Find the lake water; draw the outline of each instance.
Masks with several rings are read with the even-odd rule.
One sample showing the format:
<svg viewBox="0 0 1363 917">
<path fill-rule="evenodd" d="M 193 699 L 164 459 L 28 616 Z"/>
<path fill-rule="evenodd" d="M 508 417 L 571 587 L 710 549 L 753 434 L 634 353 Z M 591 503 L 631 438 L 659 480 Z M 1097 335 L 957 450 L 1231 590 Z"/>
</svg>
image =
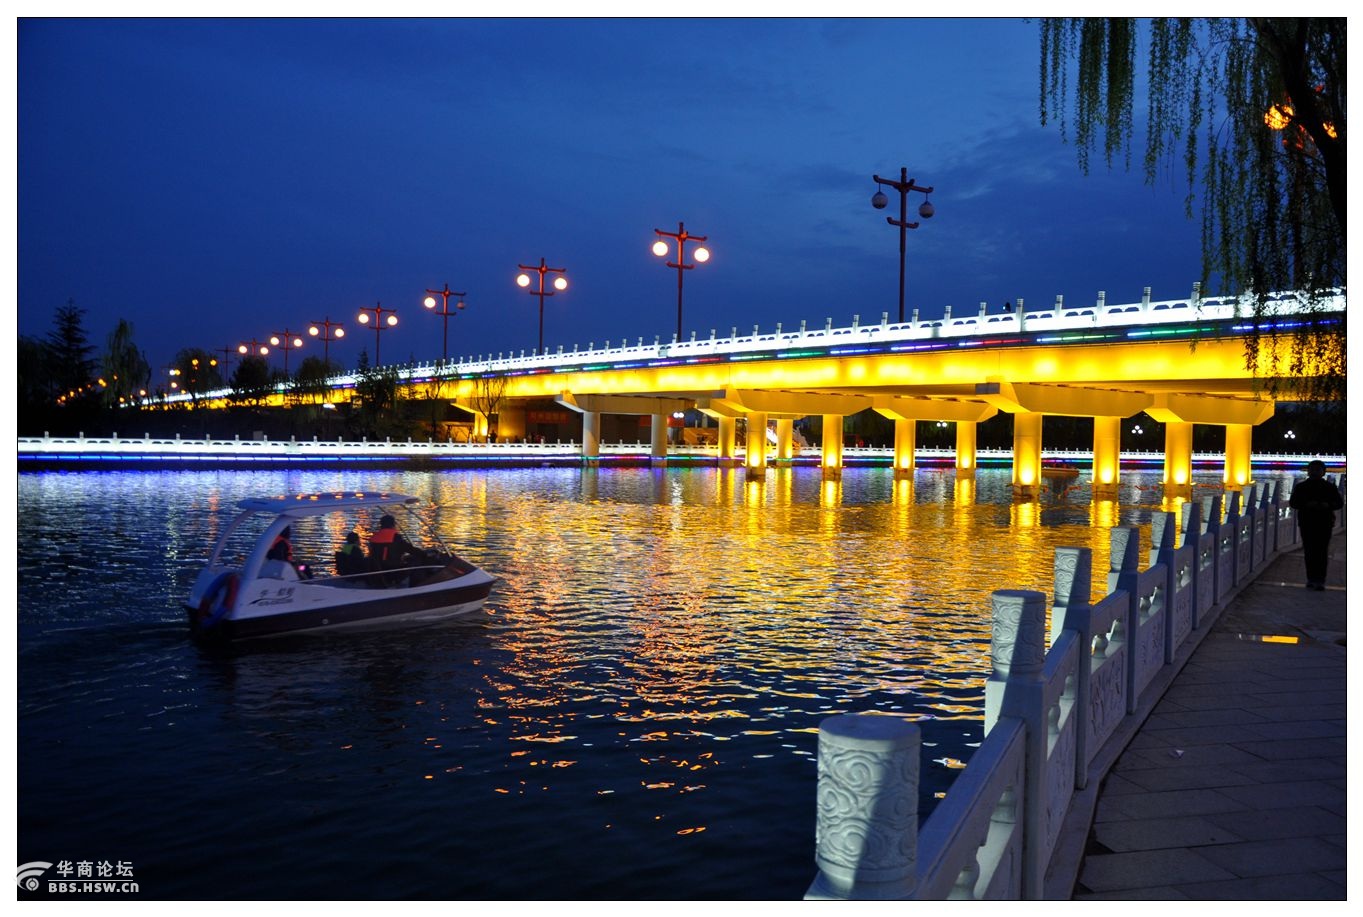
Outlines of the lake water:
<svg viewBox="0 0 1363 917">
<path fill-rule="evenodd" d="M 817 724 L 834 713 L 877 709 L 918 717 L 924 729 L 924 813 L 981 739 L 983 683 L 988 667 L 989 592 L 999 588 L 1049 589 L 1056 546 L 1092 546 L 1096 588 L 1103 587 L 1110 525 L 1147 525 L 1161 498 L 1156 475 L 1129 475 L 1118 502 L 1091 503 L 1084 487 L 1013 504 L 1005 468 L 958 482 L 952 471 L 920 470 L 912 481 L 895 482 L 889 469 L 848 469 L 841 483 L 823 483 L 817 469 L 770 469 L 766 482 L 747 482 L 741 470 L 691 469 L 30 473 L 18 477 L 18 816 L 19 862 L 125 863 L 143 898 L 798 899 L 813 877 Z M 212 652 L 190 643 L 180 603 L 237 500 L 254 495 L 346 489 L 395 490 L 431 501 L 428 514 L 452 548 L 501 578 L 484 615 L 469 621 L 380 633 L 301 637 Z"/>
</svg>

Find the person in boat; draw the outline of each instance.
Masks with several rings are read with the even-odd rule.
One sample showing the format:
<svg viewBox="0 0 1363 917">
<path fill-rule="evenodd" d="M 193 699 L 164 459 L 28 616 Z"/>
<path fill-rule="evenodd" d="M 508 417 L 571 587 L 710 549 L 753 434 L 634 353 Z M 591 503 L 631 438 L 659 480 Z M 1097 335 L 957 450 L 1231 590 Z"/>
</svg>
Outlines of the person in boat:
<svg viewBox="0 0 1363 917">
<path fill-rule="evenodd" d="M 279 534 L 271 546 L 266 556 L 266 560 L 276 560 L 292 564 L 293 556 L 291 541 L 291 527 L 286 526 Z"/>
<path fill-rule="evenodd" d="M 381 518 L 379 530 L 370 537 L 369 554 L 371 563 L 376 570 L 391 570 L 401 567 L 406 563 L 409 556 L 420 556 L 420 552 L 397 531 L 395 518 L 391 515 L 385 515 Z"/>
<path fill-rule="evenodd" d="M 336 567 L 338 575 L 343 576 L 362 574 L 368 571 L 368 567 L 360 541 L 360 535 L 352 530 L 346 537 L 345 543 L 336 553 Z"/>
</svg>

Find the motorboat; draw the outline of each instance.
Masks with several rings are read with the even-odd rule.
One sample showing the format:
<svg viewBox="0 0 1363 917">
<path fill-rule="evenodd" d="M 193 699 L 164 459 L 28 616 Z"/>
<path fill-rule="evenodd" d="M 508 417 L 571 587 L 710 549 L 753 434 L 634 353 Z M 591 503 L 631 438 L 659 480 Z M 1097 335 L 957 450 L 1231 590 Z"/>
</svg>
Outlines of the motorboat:
<svg viewBox="0 0 1363 917">
<path fill-rule="evenodd" d="M 447 550 L 435 537 L 435 548 L 398 539 L 404 550 L 383 558 L 376 556 L 376 535 L 382 527 L 395 527 L 394 512 L 409 511 L 401 531 L 433 528 L 416 515 L 420 499 L 402 494 L 353 492 L 301 494 L 250 498 L 237 503 L 240 512 L 218 537 L 206 566 L 198 575 L 184 605 L 193 637 L 206 641 L 230 641 L 287 634 L 435 622 L 481 611 L 497 578 Z M 353 553 L 341 556 L 348 539 Z"/>
</svg>

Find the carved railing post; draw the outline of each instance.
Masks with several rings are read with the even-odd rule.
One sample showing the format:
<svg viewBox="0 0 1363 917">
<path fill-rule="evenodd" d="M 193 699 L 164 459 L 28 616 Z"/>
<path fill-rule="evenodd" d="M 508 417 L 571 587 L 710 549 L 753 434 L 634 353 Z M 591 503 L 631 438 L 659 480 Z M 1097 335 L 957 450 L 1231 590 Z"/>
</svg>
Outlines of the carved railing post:
<svg viewBox="0 0 1363 917">
<path fill-rule="evenodd" d="M 1139 530 L 1133 527 L 1115 527 L 1110 530 L 1110 559 L 1108 579 L 1108 593 L 1124 589 L 1127 599 L 1127 607 L 1123 617 L 1124 645 L 1127 655 L 1126 675 L 1127 679 L 1127 714 L 1134 713 L 1137 704 L 1138 692 L 1136 688 L 1136 659 L 1138 626 L 1138 589 L 1135 580 L 1139 573 Z"/>
<path fill-rule="evenodd" d="M 1091 549 L 1062 547 L 1056 549 L 1054 565 L 1054 592 L 1051 619 L 1050 644 L 1054 644 L 1064 629 L 1077 633 L 1081 656 L 1075 687 L 1079 713 L 1076 719 L 1076 754 L 1075 787 L 1082 790 L 1087 783 L 1088 744 L 1090 731 L 1092 702 L 1090 681 L 1094 641 L 1091 596 Z"/>
<path fill-rule="evenodd" d="M 820 871 L 806 896 L 812 898 L 867 899 L 903 899 L 912 893 L 916 880 L 918 824 L 918 792 L 921 738 L 918 726 L 901 718 L 869 714 L 845 714 L 826 718 L 820 725 L 818 748 L 816 859 Z"/>
<path fill-rule="evenodd" d="M 985 684 L 985 734 L 1003 717 L 1021 719 L 1025 726 L 1025 758 L 1022 807 L 1023 831 L 1022 898 L 1030 900 L 1040 898 L 1046 865 L 1040 858 L 1045 822 L 1043 785 L 1048 726 L 1044 702 L 1043 679 L 1047 646 L 1046 634 L 1046 596 L 1040 592 L 1028 590 L 997 590 L 992 595 L 991 674 Z"/>
</svg>

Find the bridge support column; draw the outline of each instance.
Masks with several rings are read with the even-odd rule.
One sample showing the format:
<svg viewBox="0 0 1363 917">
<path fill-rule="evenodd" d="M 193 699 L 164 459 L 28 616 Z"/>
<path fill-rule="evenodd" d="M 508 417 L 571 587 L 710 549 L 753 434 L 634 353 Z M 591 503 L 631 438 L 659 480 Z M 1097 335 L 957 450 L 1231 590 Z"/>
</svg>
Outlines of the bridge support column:
<svg viewBox="0 0 1363 917">
<path fill-rule="evenodd" d="M 1170 421 L 1165 423 L 1165 453 L 1162 483 L 1164 487 L 1165 496 L 1187 496 L 1191 494 L 1193 424 L 1190 422 Z"/>
<path fill-rule="evenodd" d="M 718 419 L 718 453 L 721 464 L 736 458 L 737 454 L 736 445 L 736 418 L 732 417 L 722 416 Z"/>
<path fill-rule="evenodd" d="M 822 471 L 824 480 L 838 480 L 842 477 L 843 457 L 843 415 L 835 414 L 823 414 L 822 419 Z"/>
<path fill-rule="evenodd" d="M 745 462 L 748 479 L 764 479 L 767 465 L 767 414 L 763 412 L 754 412 L 747 415 L 747 428 Z"/>
<path fill-rule="evenodd" d="M 956 451 L 955 466 L 958 478 L 964 475 L 974 475 L 977 465 L 977 423 L 973 421 L 956 421 Z"/>
<path fill-rule="evenodd" d="M 1251 459 L 1252 424 L 1227 424 L 1225 428 L 1225 468 L 1223 477 L 1224 485 L 1227 490 L 1239 490 L 1252 482 Z"/>
<path fill-rule="evenodd" d="M 912 478 L 915 467 L 916 431 L 917 420 L 896 419 L 894 423 L 894 475 L 896 479 Z"/>
<path fill-rule="evenodd" d="M 651 414 L 651 464 L 657 465 L 666 463 L 667 450 L 668 424 L 669 414 Z"/>
<path fill-rule="evenodd" d="M 489 426 L 487 415 L 479 412 L 473 412 L 473 422 L 472 437 L 474 441 L 481 442 L 488 442 Z"/>
<path fill-rule="evenodd" d="M 499 441 L 505 442 L 524 439 L 527 431 L 526 427 L 527 415 L 526 410 L 523 404 L 505 405 L 505 402 L 498 413 L 497 436 Z"/>
<path fill-rule="evenodd" d="M 584 412 L 582 416 L 583 424 L 583 433 L 582 456 L 587 459 L 597 459 L 600 455 L 600 438 L 601 416 L 599 412 Z"/>
<path fill-rule="evenodd" d="M 1094 416 L 1093 449 L 1093 468 L 1092 491 L 1095 496 L 1111 496 L 1117 492 L 1120 480 L 1120 428 L 1122 417 Z"/>
<path fill-rule="evenodd" d="M 1041 474 L 1042 425 L 1044 415 L 1040 413 L 1019 412 L 1014 414 L 1013 455 L 1012 483 L 1015 498 L 1028 499 L 1036 498 L 1040 494 Z"/>
<path fill-rule="evenodd" d="M 780 462 L 788 462 L 793 459 L 793 419 L 778 419 L 776 423 L 777 445 L 776 460 Z"/>
</svg>

